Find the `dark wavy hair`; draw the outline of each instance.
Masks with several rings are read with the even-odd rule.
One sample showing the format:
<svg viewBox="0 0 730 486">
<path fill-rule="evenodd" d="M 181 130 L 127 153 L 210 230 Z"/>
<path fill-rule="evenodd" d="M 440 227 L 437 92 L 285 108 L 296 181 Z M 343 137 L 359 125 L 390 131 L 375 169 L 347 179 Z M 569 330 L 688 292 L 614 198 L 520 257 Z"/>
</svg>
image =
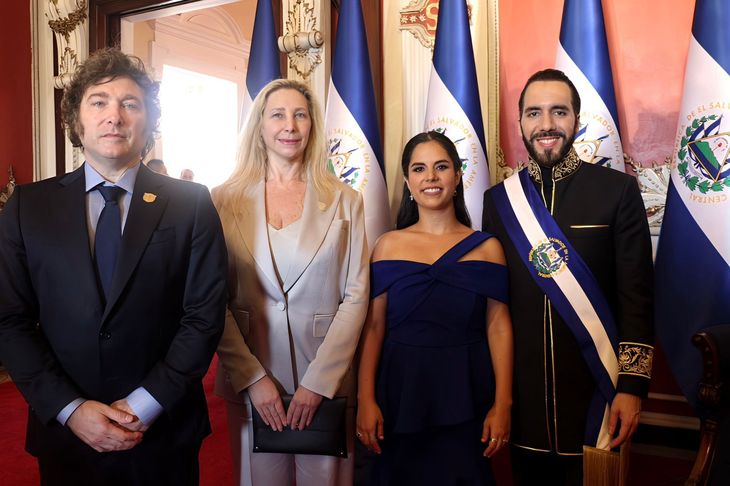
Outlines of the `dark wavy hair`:
<svg viewBox="0 0 730 486">
<path fill-rule="evenodd" d="M 68 87 L 65 89 L 61 104 L 61 115 L 63 124 L 74 147 L 82 147 L 81 137 L 83 130 L 79 120 L 79 115 L 82 99 L 88 88 L 92 86 L 108 82 L 121 77 L 127 77 L 136 83 L 143 91 L 146 114 L 146 123 L 147 139 L 142 154 L 142 158 L 151 150 L 154 145 L 155 136 L 158 132 L 161 113 L 159 97 L 159 83 L 153 80 L 147 72 L 141 59 L 124 53 L 117 48 L 105 48 L 94 52 L 77 69 Z"/>
<path fill-rule="evenodd" d="M 447 153 L 448 157 L 452 163 L 455 171 L 460 169 L 460 157 L 454 144 L 448 137 L 437 131 L 430 131 L 417 134 L 405 145 L 402 156 L 402 168 L 403 176 L 407 179 L 409 166 L 413 152 L 418 145 L 432 141 L 438 143 Z M 404 181 L 403 193 L 396 223 L 396 229 L 403 229 L 416 223 L 419 219 L 418 207 L 415 201 L 410 199 L 411 193 Z M 454 203 L 455 216 L 459 222 L 471 228 L 471 220 L 467 210 L 464 198 L 464 191 L 463 180 L 460 176 L 456 190 L 456 194 L 453 199 Z"/>
<path fill-rule="evenodd" d="M 530 76 L 525 85 L 520 95 L 518 105 L 520 116 L 521 119 L 524 107 L 524 99 L 527 88 L 533 83 L 539 81 L 555 81 L 564 83 L 568 86 L 571 93 L 571 103 L 573 111 L 577 117 L 580 113 L 581 105 L 581 101 L 579 93 L 572 81 L 567 76 L 564 72 L 556 69 L 549 68 L 537 72 Z"/>
</svg>

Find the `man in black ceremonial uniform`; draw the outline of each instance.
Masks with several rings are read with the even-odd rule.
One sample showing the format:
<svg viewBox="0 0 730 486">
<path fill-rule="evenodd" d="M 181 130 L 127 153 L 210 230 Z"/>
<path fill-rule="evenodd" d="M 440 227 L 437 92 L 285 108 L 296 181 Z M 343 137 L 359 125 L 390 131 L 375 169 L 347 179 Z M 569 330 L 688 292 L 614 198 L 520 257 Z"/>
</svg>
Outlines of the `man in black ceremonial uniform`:
<svg viewBox="0 0 730 486">
<path fill-rule="evenodd" d="M 533 74 L 524 88 L 519 102 L 521 132 L 530 157 L 527 169 L 484 193 L 483 230 L 497 234 L 504 247 L 510 273 L 510 303 L 515 345 L 513 416 L 511 440 L 513 468 L 517 484 L 582 484 L 582 445 L 615 448 L 632 436 L 638 424 L 641 400 L 647 395 L 653 350 L 653 275 L 650 238 L 644 208 L 635 177 L 582 161 L 571 146 L 579 126 L 580 98 L 572 82 L 560 71 L 549 69 Z M 535 239 L 536 230 L 544 239 Z"/>
</svg>

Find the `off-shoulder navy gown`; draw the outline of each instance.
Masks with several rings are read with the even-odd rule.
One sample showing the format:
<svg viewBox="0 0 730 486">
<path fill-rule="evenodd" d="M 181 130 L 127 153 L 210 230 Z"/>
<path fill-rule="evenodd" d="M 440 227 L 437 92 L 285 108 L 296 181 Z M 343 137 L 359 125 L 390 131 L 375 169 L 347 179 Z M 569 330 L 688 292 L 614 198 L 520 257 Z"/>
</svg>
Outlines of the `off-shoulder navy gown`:
<svg viewBox="0 0 730 486">
<path fill-rule="evenodd" d="M 494 484 L 489 464 L 482 454 L 486 446 L 480 442 L 483 421 L 494 400 L 494 377 L 486 335 L 486 319 L 487 298 L 507 302 L 508 277 L 506 266 L 480 261 L 459 259 L 493 235 L 476 231 L 462 240 L 431 265 L 407 260 L 386 260 L 374 262 L 371 268 L 371 284 L 373 298 L 387 291 L 387 327 L 377 379 L 376 398 L 384 417 L 385 439 L 382 444 L 383 453 L 376 461 L 372 475 L 372 484 L 393 486 L 422 485 L 446 486 Z"/>
</svg>

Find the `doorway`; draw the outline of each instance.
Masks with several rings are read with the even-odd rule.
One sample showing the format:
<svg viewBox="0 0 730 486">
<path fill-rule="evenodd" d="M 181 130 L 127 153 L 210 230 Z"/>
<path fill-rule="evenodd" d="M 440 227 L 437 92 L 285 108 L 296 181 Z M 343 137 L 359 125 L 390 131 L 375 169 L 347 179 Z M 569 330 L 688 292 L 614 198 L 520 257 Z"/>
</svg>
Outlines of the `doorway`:
<svg viewBox="0 0 730 486">
<path fill-rule="evenodd" d="M 253 25 L 256 0 L 220 0 L 213 6 L 206 2 L 122 17 L 120 28 L 121 49 L 142 59 L 153 78 L 161 82 L 160 97 L 162 112 L 159 137 L 148 158 L 163 159 L 170 177 L 180 178 L 184 170 L 192 171 L 195 180 L 211 189 L 225 181 L 233 171 L 237 146 L 237 139 Z"/>
</svg>

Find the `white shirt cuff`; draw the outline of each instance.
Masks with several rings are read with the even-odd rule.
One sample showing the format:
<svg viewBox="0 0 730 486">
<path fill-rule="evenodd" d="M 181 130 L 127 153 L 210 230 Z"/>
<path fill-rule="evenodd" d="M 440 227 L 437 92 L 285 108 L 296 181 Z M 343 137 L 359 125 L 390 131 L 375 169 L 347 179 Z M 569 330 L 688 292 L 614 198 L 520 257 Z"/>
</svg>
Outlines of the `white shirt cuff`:
<svg viewBox="0 0 730 486">
<path fill-rule="evenodd" d="M 126 399 L 127 403 L 137 417 L 145 426 L 149 427 L 164 410 L 157 400 L 143 387 L 139 387 L 129 394 Z"/>
<path fill-rule="evenodd" d="M 83 398 L 77 398 L 71 402 L 60 411 L 56 417 L 58 422 L 63 426 L 65 426 L 67 421 L 73 413 L 80 405 L 87 400 Z"/>
</svg>

